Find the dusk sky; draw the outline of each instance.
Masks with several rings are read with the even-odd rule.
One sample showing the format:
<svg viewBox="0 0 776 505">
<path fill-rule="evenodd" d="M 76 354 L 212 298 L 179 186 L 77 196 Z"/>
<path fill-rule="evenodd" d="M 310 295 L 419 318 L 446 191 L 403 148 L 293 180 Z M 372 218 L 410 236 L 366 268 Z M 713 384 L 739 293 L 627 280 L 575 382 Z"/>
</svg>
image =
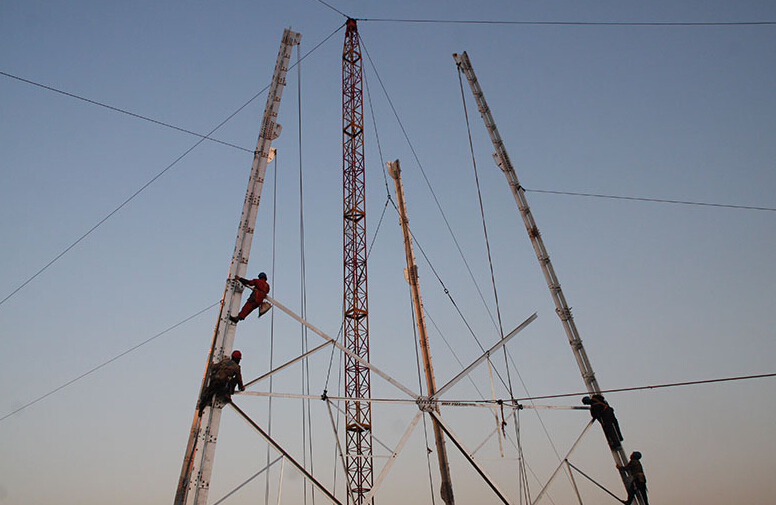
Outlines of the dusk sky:
<svg viewBox="0 0 776 505">
<path fill-rule="evenodd" d="M 383 170 L 386 161 L 400 159 L 438 385 L 446 382 L 498 340 L 497 308 L 506 333 L 536 312 L 539 317 L 508 344 L 510 376 L 502 352 L 493 360 L 495 397 L 509 399 L 508 379 L 517 398 L 582 392 L 586 389 L 505 177 L 492 160 L 493 149 L 464 78 L 462 90 L 452 53 L 467 51 L 531 207 L 602 390 L 776 373 L 776 136 L 776 4 L 767 1 L 529 2 L 294 0 L 283 2 L 128 2 L 5 0 L 0 6 L 0 383 L 0 505 L 172 503 L 235 239 L 254 148 L 284 27 L 302 33 L 280 106 L 278 156 L 268 167 L 247 273 L 268 272 L 272 296 L 333 337 L 339 333 L 342 307 L 342 192 L 341 61 L 345 15 L 357 18 L 364 54 L 364 99 L 371 362 L 404 384 L 420 391 L 404 255 L 392 181 Z M 776 376 L 763 378 L 608 393 L 624 433 L 626 452 L 641 451 L 652 504 L 773 504 L 776 488 L 772 463 L 776 448 Z M 325 402 L 282 399 L 268 400 L 243 394 L 234 400 L 344 501 L 343 476 Z M 518 418 L 531 498 L 535 497 L 589 421 L 588 412 L 566 409 L 523 409 Z M 239 324 L 235 341 L 246 382 L 323 341 L 277 309 Z M 277 458 L 248 426 L 228 408 L 224 410 L 208 503 L 215 503 Z M 376 503 L 441 504 L 435 456 L 428 462 L 421 422 L 377 494 Z M 341 394 L 342 360 L 328 349 L 276 376 L 271 387 L 279 393 Z M 276 464 L 223 501 L 228 504 L 278 503 L 314 503 L 293 467 Z M 622 499 L 623 489 L 601 430 L 594 425 L 569 461 Z M 502 459 L 497 436 L 491 437 L 475 455 L 514 502 L 519 503 L 514 421 L 509 420 Z M 416 405 L 373 406 L 377 474 L 414 416 Z M 491 409 L 444 406 L 442 414 L 471 451 L 497 426 Z M 498 502 L 455 448 L 447 444 L 458 503 Z M 455 400 L 492 399 L 488 367 L 483 365 L 446 395 Z M 560 476 L 540 504 L 578 504 L 569 476 Z M 580 474 L 573 475 L 584 503 L 618 503 Z M 405 395 L 373 374 L 372 397 L 405 399 Z M 581 394 L 536 401 L 537 406 L 580 406 Z M 483 224 L 487 227 L 498 305 L 495 301 Z"/>
</svg>

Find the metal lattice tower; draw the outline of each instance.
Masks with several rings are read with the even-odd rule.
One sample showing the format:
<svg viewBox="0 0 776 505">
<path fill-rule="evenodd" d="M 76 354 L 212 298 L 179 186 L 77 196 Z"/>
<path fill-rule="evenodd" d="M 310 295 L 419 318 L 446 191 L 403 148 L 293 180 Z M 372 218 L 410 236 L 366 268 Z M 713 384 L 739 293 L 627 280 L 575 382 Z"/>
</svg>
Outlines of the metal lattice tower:
<svg viewBox="0 0 776 505">
<path fill-rule="evenodd" d="M 369 361 L 367 274 L 367 258 L 363 116 L 362 59 L 356 21 L 348 18 L 342 60 L 343 92 L 343 197 L 344 335 L 345 346 L 362 359 Z M 345 403 L 346 469 L 349 501 L 352 495 L 355 505 L 361 505 L 365 496 L 371 489 L 373 480 L 371 404 L 365 402 L 349 401 Z M 345 397 L 371 398 L 370 370 L 351 356 L 345 356 Z"/>
</svg>

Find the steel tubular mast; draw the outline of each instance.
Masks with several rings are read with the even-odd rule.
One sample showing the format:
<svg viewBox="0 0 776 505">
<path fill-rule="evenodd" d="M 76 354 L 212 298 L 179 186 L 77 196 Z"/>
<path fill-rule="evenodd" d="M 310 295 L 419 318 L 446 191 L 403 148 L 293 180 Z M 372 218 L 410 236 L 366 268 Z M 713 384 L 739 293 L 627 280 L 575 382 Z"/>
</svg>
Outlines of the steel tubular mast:
<svg viewBox="0 0 776 505">
<path fill-rule="evenodd" d="M 300 42 L 301 34 L 285 29 L 283 35 L 266 104 L 260 132 L 253 160 L 234 250 L 213 338 L 208 355 L 200 393 L 207 387 L 211 365 L 232 351 L 236 327 L 228 319 L 229 315 L 239 310 L 243 286 L 234 279 L 245 276 L 253 237 L 256 218 L 271 148 L 271 143 L 280 133 L 280 125 L 276 122 L 292 48 Z M 185 454 L 175 499 L 174 505 L 206 505 L 222 409 L 208 406 L 202 412 L 198 409 L 195 413 Z"/>
<path fill-rule="evenodd" d="M 407 265 L 405 271 L 407 280 L 410 285 L 418 330 L 418 338 L 421 348 L 427 386 L 428 397 L 433 398 L 437 393 L 424 314 L 420 292 L 417 270 L 407 214 L 399 160 L 387 163 L 388 171 L 395 182 L 395 187 L 405 250 Z M 441 481 L 441 496 L 446 505 L 454 505 L 454 498 L 451 477 L 443 430 L 439 423 L 434 419 L 433 428 Z M 438 414 L 440 413 L 439 404 L 435 403 L 432 408 Z"/>
<path fill-rule="evenodd" d="M 560 283 L 556 275 L 538 228 L 529 207 L 524 189 L 520 184 L 510 158 L 504 145 L 473 69 L 467 53 L 453 54 L 453 58 L 468 80 L 480 113 L 496 151 L 493 155 L 495 161 L 506 177 L 514 197 L 556 307 L 556 312 L 560 318 L 587 389 L 593 395 L 601 391 L 585 350 L 570 309 L 563 294 Z M 624 466 L 628 461 L 623 448 L 611 449 L 616 465 Z M 620 475 L 627 489 L 630 479 L 620 470 Z M 636 495 L 637 504 L 644 505 L 641 497 Z"/>
<path fill-rule="evenodd" d="M 362 59 L 356 19 L 347 19 L 342 61 L 343 99 L 343 252 L 344 276 L 344 337 L 346 347 L 359 357 L 369 362 L 366 229 L 362 73 Z M 350 401 L 345 404 L 346 469 L 347 473 L 348 501 L 352 495 L 357 505 L 361 505 L 373 483 L 372 436 L 371 404 L 357 401 Z M 345 355 L 345 396 L 371 398 L 370 370 L 353 357 Z"/>
</svg>

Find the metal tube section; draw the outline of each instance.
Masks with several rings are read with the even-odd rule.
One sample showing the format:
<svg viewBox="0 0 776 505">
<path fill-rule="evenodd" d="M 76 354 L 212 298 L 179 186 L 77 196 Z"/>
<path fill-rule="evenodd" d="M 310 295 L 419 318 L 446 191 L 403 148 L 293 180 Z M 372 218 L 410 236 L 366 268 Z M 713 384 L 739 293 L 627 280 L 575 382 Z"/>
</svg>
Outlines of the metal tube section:
<svg viewBox="0 0 776 505">
<path fill-rule="evenodd" d="M 601 391 L 579 334 L 570 308 L 567 302 L 536 223 L 529 207 L 524 188 L 520 184 L 516 173 L 475 74 L 467 53 L 452 55 L 460 70 L 467 78 L 482 118 L 496 152 L 492 155 L 498 167 L 503 171 L 518 207 L 556 308 L 556 312 L 561 321 L 571 348 L 588 391 L 593 394 Z M 628 460 L 622 447 L 610 451 L 617 466 L 624 466 Z M 619 472 L 626 489 L 629 481 L 624 473 Z M 643 500 L 637 495 L 637 505 L 644 505 Z"/>
<path fill-rule="evenodd" d="M 585 406 L 537 405 L 514 404 L 504 403 L 510 400 L 442 400 L 421 398 L 425 404 L 444 406 L 486 408 L 502 407 L 512 410 L 532 409 L 557 410 L 590 410 Z M 323 398 L 319 395 L 312 395 L 293 393 L 267 392 L 256 391 L 234 392 L 234 396 L 254 396 L 278 398 L 318 400 L 324 399 L 335 401 L 358 401 L 366 403 L 380 403 L 395 404 L 418 405 L 418 400 L 412 400 L 385 398 L 369 398 L 334 396 L 327 396 Z"/>
<path fill-rule="evenodd" d="M 429 404 L 436 404 L 442 406 L 489 408 L 487 409 L 497 408 L 502 406 L 511 410 L 532 409 L 563 410 L 589 410 L 589 407 L 583 406 L 535 405 L 513 404 L 503 403 L 509 400 L 441 400 L 433 399 L 427 400 L 423 397 L 423 402 Z M 369 398 L 334 396 L 327 396 L 323 398 L 319 395 L 313 395 L 293 393 L 267 392 L 259 391 L 246 391 L 242 392 L 235 392 L 234 396 L 254 396 L 278 398 L 299 399 L 319 400 L 323 399 L 335 401 L 358 401 L 366 403 L 380 403 L 395 404 L 418 405 L 418 400 L 412 400 L 385 398 Z"/>
<path fill-rule="evenodd" d="M 235 333 L 235 326 L 229 323 L 228 316 L 240 306 L 242 286 L 233 279 L 239 276 L 244 276 L 249 259 L 256 218 L 272 142 L 279 134 L 280 126 L 276 121 L 285 84 L 285 77 L 292 52 L 291 47 L 300 43 L 301 34 L 285 29 L 283 35 L 266 103 L 260 132 L 255 151 L 235 244 L 220 310 L 206 363 L 200 390 L 200 395 L 207 386 L 211 364 L 231 352 Z M 200 417 L 202 412 L 197 410 L 187 446 L 174 502 L 175 505 L 206 505 L 221 409 L 215 409 L 204 423 Z"/>
<path fill-rule="evenodd" d="M 318 346 L 274 369 L 244 384 L 246 388 L 262 380 L 267 378 L 297 362 L 302 360 L 307 357 L 326 347 L 332 343 L 330 342 L 325 342 Z"/>
<path fill-rule="evenodd" d="M 423 309 L 417 270 L 407 214 L 401 175 L 400 162 L 396 161 L 387 163 L 388 172 L 394 180 L 403 239 L 407 266 L 405 270 L 407 280 L 410 286 L 416 321 L 426 380 L 428 397 L 432 398 L 437 394 L 424 313 Z M 454 505 L 454 498 L 451 477 L 443 433 L 438 423 L 434 421 L 433 428 L 441 480 L 441 496 L 446 505 Z M 431 407 L 439 413 L 439 405 L 435 404 Z"/>
<path fill-rule="evenodd" d="M 256 423 L 231 401 L 228 405 L 231 407 L 279 453 L 287 460 L 319 491 L 332 503 L 338 505 L 342 505 L 340 501 L 327 489 L 319 482 L 299 463 L 292 457 Z"/>
</svg>

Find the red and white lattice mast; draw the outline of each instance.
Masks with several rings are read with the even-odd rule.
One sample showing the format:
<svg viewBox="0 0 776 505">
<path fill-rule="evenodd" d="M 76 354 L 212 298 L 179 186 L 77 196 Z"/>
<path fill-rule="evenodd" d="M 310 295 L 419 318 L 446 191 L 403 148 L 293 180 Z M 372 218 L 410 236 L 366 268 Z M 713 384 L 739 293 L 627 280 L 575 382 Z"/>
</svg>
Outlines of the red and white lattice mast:
<svg viewBox="0 0 776 505">
<path fill-rule="evenodd" d="M 362 72 L 362 59 L 356 19 L 347 19 L 342 61 L 343 91 L 343 239 L 344 289 L 344 336 L 345 346 L 360 358 L 369 361 L 366 228 Z M 371 489 L 373 480 L 372 439 L 371 403 L 348 400 L 345 405 L 346 470 L 347 474 L 348 500 L 354 500 L 356 505 L 362 505 L 364 497 Z M 351 398 L 371 398 L 370 370 L 351 356 L 345 355 L 345 396 Z"/>
</svg>

